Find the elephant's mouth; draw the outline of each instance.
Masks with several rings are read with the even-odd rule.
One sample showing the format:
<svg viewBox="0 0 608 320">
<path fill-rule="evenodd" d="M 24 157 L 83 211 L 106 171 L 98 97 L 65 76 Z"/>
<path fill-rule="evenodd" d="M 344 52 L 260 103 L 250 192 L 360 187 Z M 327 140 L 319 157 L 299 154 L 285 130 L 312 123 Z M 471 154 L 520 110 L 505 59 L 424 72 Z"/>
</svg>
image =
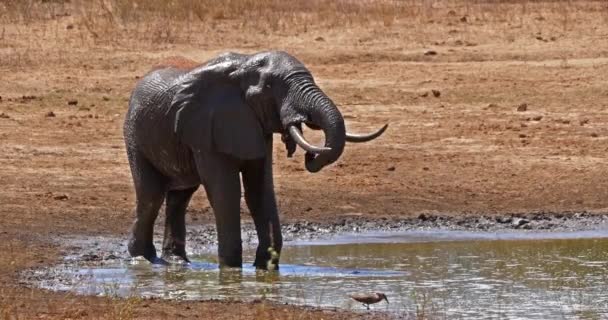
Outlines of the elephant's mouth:
<svg viewBox="0 0 608 320">
<path fill-rule="evenodd" d="M 293 124 L 288 126 L 288 133 L 291 138 L 292 143 L 290 145 L 286 143 L 289 158 L 295 151 L 295 144 L 296 144 L 306 151 L 305 158 L 305 163 L 306 169 L 310 172 L 318 172 L 325 166 L 337 160 L 337 157 L 331 156 L 335 153 L 328 142 L 327 138 L 324 146 L 317 146 L 307 141 L 300 128 L 301 125 Z M 375 132 L 368 134 L 357 134 L 345 133 L 345 141 L 357 143 L 367 142 L 375 139 L 382 135 L 389 125 L 385 124 L 384 126 Z M 322 127 L 314 124 L 304 123 L 309 127 L 316 130 L 322 129 Z"/>
</svg>

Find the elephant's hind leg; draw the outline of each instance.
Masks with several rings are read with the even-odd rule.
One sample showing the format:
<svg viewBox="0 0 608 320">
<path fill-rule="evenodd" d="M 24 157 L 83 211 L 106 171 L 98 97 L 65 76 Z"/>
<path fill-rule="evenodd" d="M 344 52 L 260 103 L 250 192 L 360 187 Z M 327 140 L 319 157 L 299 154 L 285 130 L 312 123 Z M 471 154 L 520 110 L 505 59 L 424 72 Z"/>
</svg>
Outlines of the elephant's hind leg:
<svg viewBox="0 0 608 320">
<path fill-rule="evenodd" d="M 165 263 L 162 259 L 157 258 L 156 250 L 153 243 L 153 235 L 154 223 L 165 196 L 167 183 L 165 177 L 161 174 L 138 152 L 128 152 L 129 159 L 136 193 L 136 218 L 131 231 L 131 236 L 128 246 L 128 251 L 132 257 L 142 256 L 152 263 Z"/>
<path fill-rule="evenodd" d="M 163 259 L 167 259 L 172 256 L 177 256 L 183 259 L 184 261 L 189 262 L 185 249 L 186 236 L 185 217 L 187 207 L 193 194 L 198 189 L 198 185 L 197 187 L 181 190 L 171 190 L 167 192 L 166 201 L 166 219 L 162 255 Z"/>
</svg>

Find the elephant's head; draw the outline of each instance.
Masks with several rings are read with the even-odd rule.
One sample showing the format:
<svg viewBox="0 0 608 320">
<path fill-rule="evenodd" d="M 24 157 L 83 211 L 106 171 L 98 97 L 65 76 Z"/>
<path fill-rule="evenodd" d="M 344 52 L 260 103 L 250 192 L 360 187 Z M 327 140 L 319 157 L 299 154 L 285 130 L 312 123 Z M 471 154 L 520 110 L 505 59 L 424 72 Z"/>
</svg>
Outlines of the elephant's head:
<svg viewBox="0 0 608 320">
<path fill-rule="evenodd" d="M 305 164 L 308 171 L 315 172 L 336 161 L 342 153 L 346 142 L 366 142 L 374 139 L 383 133 L 387 125 L 370 135 L 353 135 L 346 133 L 343 116 L 333 102 L 315 83 L 311 74 L 302 63 L 288 53 L 279 51 L 272 51 L 249 55 L 228 53 L 210 61 L 201 67 L 190 72 L 181 83 L 173 102 L 181 110 L 192 109 L 208 113 L 207 118 L 215 118 L 206 126 L 200 123 L 194 123 L 190 126 L 211 128 L 207 136 L 213 136 L 213 144 L 222 151 L 244 158 L 254 158 L 264 153 L 264 136 L 275 132 L 282 133 L 290 157 L 295 150 L 295 143 L 306 150 Z M 306 141 L 302 133 L 302 123 L 312 128 L 323 130 L 325 137 L 325 146 L 315 146 Z M 210 108 L 189 107 L 202 104 L 208 104 Z M 176 124 L 176 129 L 180 124 L 183 115 L 179 115 Z M 213 112 L 199 110 L 214 110 Z"/>
</svg>

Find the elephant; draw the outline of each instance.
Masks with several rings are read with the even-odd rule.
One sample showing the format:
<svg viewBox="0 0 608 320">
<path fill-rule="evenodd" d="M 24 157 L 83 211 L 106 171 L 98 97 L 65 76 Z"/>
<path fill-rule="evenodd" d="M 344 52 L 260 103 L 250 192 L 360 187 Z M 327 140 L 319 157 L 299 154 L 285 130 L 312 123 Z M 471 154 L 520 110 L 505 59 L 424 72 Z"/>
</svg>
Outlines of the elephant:
<svg viewBox="0 0 608 320">
<path fill-rule="evenodd" d="M 273 134 L 280 133 L 290 158 L 298 145 L 305 150 L 305 167 L 310 172 L 317 172 L 338 159 L 342 153 L 346 142 L 366 142 L 379 137 L 386 129 L 388 124 L 371 134 L 350 134 L 346 131 L 343 117 L 334 103 L 316 84 L 311 74 L 301 62 L 287 52 L 279 51 L 268 51 L 253 54 L 225 53 L 194 67 L 175 64 L 153 68 L 137 82 L 131 95 L 124 123 L 124 138 L 136 196 L 135 218 L 128 243 L 128 252 L 133 257 L 142 256 L 153 264 L 166 264 L 170 256 L 189 263 L 185 248 L 186 239 L 185 212 L 193 194 L 202 183 L 214 214 L 218 238 L 218 259 L 220 267 L 242 267 L 242 246 L 240 224 L 241 175 L 246 203 L 254 222 L 258 243 L 254 264 L 255 268 L 264 269 L 269 261 L 278 267 L 278 259 L 283 243 L 274 189 L 272 172 Z M 153 243 L 153 225 L 164 201 L 166 216 L 162 254 L 159 259 Z M 302 124 L 325 133 L 325 146 L 312 145 L 303 137 Z"/>
</svg>

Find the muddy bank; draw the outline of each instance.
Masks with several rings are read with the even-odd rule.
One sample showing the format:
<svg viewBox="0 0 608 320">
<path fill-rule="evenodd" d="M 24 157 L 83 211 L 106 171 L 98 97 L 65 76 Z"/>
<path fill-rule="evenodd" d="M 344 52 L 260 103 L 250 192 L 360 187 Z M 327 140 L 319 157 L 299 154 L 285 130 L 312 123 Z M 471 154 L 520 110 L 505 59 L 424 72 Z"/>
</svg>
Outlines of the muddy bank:
<svg viewBox="0 0 608 320">
<path fill-rule="evenodd" d="M 538 212 L 536 213 L 519 213 L 496 216 L 454 216 L 430 214 L 421 214 L 417 217 L 398 219 L 383 218 L 377 219 L 356 216 L 340 219 L 334 222 L 297 221 L 284 223 L 282 227 L 285 242 L 326 239 L 346 234 L 432 230 L 439 230 L 500 232 L 509 230 L 527 232 L 556 232 L 594 230 L 608 227 L 608 214 L 603 214 L 584 212 L 550 213 Z M 106 261 L 129 259 L 126 246 L 128 235 L 126 231 L 122 236 L 85 236 L 77 235 L 55 239 L 63 248 L 64 262 L 68 264 L 94 264 Z M 189 225 L 187 235 L 187 249 L 190 255 L 198 255 L 206 253 L 214 253 L 217 240 L 214 224 Z M 257 243 L 257 237 L 253 223 L 244 223 L 242 227 L 242 238 L 245 249 L 254 247 Z M 155 244 L 158 251 L 161 247 L 163 227 L 160 220 L 155 229 Z"/>
</svg>

